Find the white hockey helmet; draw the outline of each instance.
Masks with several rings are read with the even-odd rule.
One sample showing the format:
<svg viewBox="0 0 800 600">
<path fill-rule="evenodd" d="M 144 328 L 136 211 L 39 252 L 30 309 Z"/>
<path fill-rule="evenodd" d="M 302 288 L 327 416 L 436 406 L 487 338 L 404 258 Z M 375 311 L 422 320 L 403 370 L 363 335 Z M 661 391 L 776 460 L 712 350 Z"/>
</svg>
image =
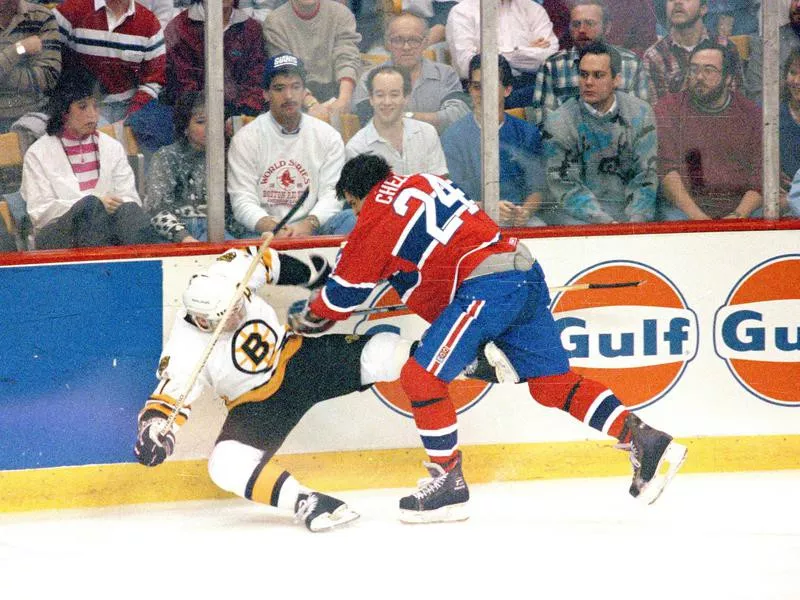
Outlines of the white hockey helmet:
<svg viewBox="0 0 800 600">
<path fill-rule="evenodd" d="M 207 332 L 213 331 L 224 314 L 237 288 L 237 283 L 229 278 L 216 273 L 193 275 L 182 296 L 183 303 L 187 313 L 198 328 Z M 240 298 L 229 319 L 227 329 L 235 328 L 242 316 L 243 298 Z"/>
</svg>

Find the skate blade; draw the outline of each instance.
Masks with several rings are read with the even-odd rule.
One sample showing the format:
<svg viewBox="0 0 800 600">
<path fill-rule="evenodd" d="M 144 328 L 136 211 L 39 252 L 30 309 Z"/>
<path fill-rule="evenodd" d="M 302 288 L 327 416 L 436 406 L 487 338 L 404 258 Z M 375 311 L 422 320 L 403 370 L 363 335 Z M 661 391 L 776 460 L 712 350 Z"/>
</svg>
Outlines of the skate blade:
<svg viewBox="0 0 800 600">
<path fill-rule="evenodd" d="M 663 492 L 665 488 L 681 467 L 685 460 L 688 450 L 686 447 L 673 441 L 669 445 L 662 456 L 656 470 L 656 474 L 647 485 L 643 487 L 637 499 L 649 505 L 653 505 Z M 660 472 L 663 462 L 667 462 L 669 466 L 666 472 L 662 474 Z"/>
<path fill-rule="evenodd" d="M 351 523 L 360 517 L 360 514 L 345 506 L 341 506 L 332 513 L 324 513 L 312 520 L 308 527 L 310 531 L 315 532 L 325 531 Z"/>
<path fill-rule="evenodd" d="M 467 503 L 454 504 L 433 510 L 419 511 L 400 509 L 400 521 L 405 523 L 412 524 L 430 523 L 463 521 L 469 518 Z"/>
</svg>

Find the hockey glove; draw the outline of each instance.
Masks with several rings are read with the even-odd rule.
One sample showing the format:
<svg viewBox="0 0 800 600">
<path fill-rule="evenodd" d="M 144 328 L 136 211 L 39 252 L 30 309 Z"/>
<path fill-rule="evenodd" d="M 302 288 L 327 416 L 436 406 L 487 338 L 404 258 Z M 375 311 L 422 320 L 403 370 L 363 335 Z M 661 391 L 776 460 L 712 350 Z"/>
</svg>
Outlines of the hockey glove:
<svg viewBox="0 0 800 600">
<path fill-rule="evenodd" d="M 309 258 L 311 262 L 310 269 L 311 271 L 309 280 L 305 287 L 312 290 L 320 288 L 324 286 L 332 270 L 331 266 L 326 258 L 320 255 L 315 254 L 311 254 Z"/>
<path fill-rule="evenodd" d="M 139 422 L 139 431 L 134 449 L 134 453 L 139 463 L 146 466 L 156 466 L 162 463 L 173 452 L 175 444 L 175 434 L 171 431 L 164 435 L 160 434 L 167 419 L 163 417 L 153 417 Z"/>
<path fill-rule="evenodd" d="M 289 309 L 288 320 L 289 327 L 294 331 L 301 335 L 319 335 L 324 333 L 330 329 L 335 325 L 335 321 L 320 317 L 313 313 L 310 308 L 311 303 L 319 292 L 314 292 L 310 298 L 304 301 L 294 303 Z"/>
</svg>

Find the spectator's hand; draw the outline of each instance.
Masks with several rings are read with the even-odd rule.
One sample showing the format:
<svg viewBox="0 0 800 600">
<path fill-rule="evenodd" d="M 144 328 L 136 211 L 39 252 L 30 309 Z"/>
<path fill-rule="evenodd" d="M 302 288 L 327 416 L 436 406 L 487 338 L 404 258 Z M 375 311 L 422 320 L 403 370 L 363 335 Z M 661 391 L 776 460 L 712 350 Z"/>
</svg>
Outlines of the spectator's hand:
<svg viewBox="0 0 800 600">
<path fill-rule="evenodd" d="M 39 36 L 34 35 L 23 39 L 18 42 L 25 48 L 27 54 L 37 54 L 42 51 L 42 42 Z"/>
<path fill-rule="evenodd" d="M 524 206 L 517 206 L 515 212 L 514 223 L 512 224 L 516 227 L 526 227 L 528 223 L 532 216 L 532 211 L 528 208 Z"/>
<path fill-rule="evenodd" d="M 517 207 L 511 202 L 503 200 L 498 201 L 499 217 L 499 226 L 504 227 L 513 226 L 515 222 L 517 211 Z"/>
<path fill-rule="evenodd" d="M 280 233 L 285 231 L 285 235 L 276 235 L 276 237 L 308 237 L 314 235 L 316 227 L 314 222 L 308 218 L 301 221 L 286 226 Z"/>
<path fill-rule="evenodd" d="M 339 98 L 335 98 L 325 103 L 328 107 L 330 113 L 333 114 L 339 114 L 339 115 L 348 111 L 350 102 L 346 99 Z"/>
<path fill-rule="evenodd" d="M 330 114 L 329 107 L 325 104 L 318 102 L 306 111 L 309 115 L 327 122 L 330 120 Z"/>
<path fill-rule="evenodd" d="M 100 198 L 101 201 L 104 206 L 107 213 L 110 214 L 114 214 L 124 202 L 121 198 L 111 195 L 107 195 Z"/>
<path fill-rule="evenodd" d="M 200 241 L 190 235 L 185 236 L 180 242 L 181 243 L 197 243 Z"/>
<path fill-rule="evenodd" d="M 225 120 L 225 136 L 230 139 L 233 135 L 233 119 L 234 118 L 230 117 Z"/>
<path fill-rule="evenodd" d="M 790 190 L 793 181 L 793 177 L 782 171 L 781 170 L 780 179 L 780 185 L 781 189 L 786 191 Z"/>
<path fill-rule="evenodd" d="M 262 237 L 273 230 L 277 225 L 278 221 L 270 216 L 265 216 L 260 218 L 256 225 L 255 230 L 260 233 Z"/>
<path fill-rule="evenodd" d="M 530 47 L 538 48 L 542 48 L 544 49 L 549 48 L 550 44 L 549 39 L 541 37 L 534 40 L 530 43 Z"/>
</svg>

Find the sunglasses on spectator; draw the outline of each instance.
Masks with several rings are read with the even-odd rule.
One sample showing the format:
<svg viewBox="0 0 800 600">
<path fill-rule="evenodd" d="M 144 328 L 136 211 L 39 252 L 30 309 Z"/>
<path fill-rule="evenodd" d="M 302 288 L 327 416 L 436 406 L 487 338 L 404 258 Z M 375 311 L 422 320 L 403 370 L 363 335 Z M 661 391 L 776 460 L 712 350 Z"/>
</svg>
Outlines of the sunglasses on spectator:
<svg viewBox="0 0 800 600">
<path fill-rule="evenodd" d="M 412 37 L 404 38 L 406 37 L 395 36 L 388 39 L 390 45 L 396 47 L 402 47 L 407 45 L 410 48 L 415 49 L 420 47 L 424 41 L 424 37 Z"/>
</svg>

